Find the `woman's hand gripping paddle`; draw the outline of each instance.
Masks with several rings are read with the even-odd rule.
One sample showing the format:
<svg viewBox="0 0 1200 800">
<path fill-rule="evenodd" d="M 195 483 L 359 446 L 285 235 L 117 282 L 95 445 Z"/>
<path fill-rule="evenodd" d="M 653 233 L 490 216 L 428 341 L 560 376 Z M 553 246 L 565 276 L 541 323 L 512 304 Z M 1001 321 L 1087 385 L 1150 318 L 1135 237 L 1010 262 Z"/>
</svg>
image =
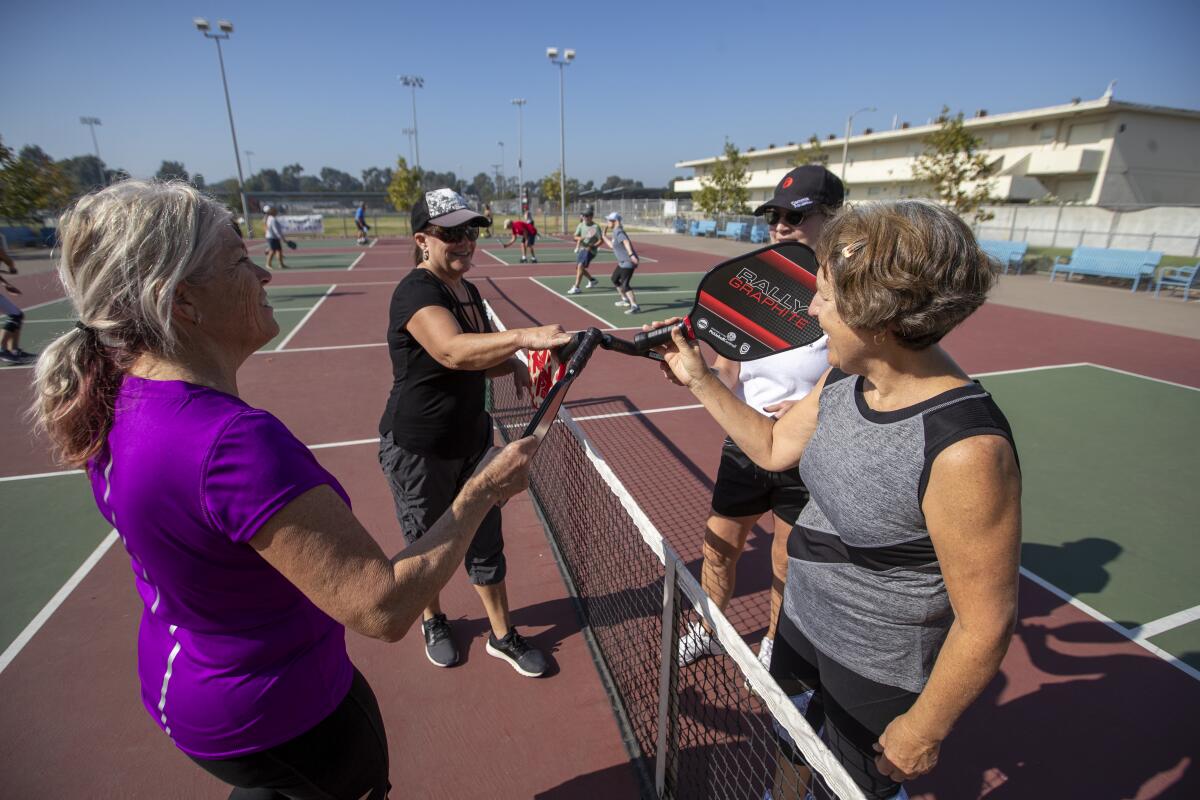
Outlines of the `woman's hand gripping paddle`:
<svg viewBox="0 0 1200 800">
<path fill-rule="evenodd" d="M 750 361 L 810 344 L 824 335 L 816 320 L 808 315 L 807 309 L 816 291 L 817 260 L 811 248 L 797 242 L 782 242 L 725 261 L 711 269 L 700 282 L 694 306 L 681 323 L 638 334 L 634 339 L 634 347 L 642 354 L 670 340 L 672 327 L 682 327 L 687 337 L 705 341 L 720 355 L 732 361 Z"/>
</svg>

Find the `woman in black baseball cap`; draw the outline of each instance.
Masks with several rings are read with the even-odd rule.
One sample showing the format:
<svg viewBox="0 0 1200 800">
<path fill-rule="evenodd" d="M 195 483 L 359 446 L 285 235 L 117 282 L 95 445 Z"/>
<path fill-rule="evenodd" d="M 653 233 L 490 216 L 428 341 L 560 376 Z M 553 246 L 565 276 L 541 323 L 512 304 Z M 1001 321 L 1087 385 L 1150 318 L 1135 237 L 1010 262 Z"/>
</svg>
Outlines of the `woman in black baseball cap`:
<svg viewBox="0 0 1200 800">
<path fill-rule="evenodd" d="M 395 379 L 380 424 L 380 463 L 393 493 L 397 516 L 411 547 L 450 506 L 461 484 L 469 478 L 492 445 L 492 422 L 484 407 L 485 378 L 512 373 L 519 387 L 529 388 L 529 373 L 515 354 L 519 349 L 553 349 L 571 340 L 560 325 L 492 331 L 479 291 L 467 280 L 480 229 L 488 225 L 487 218 L 471 209 L 464 198 L 449 188 L 424 192 L 411 210 L 416 267 L 397 285 L 391 301 L 387 339 Z M 505 583 L 506 569 L 499 507 L 491 509 L 476 533 L 465 559 L 466 570 L 482 601 L 492 628 L 485 651 L 508 662 L 517 672 L 534 678 L 544 673 L 547 660 L 510 625 Z M 448 667 L 458 662 L 458 651 L 437 595 L 422 614 L 427 657 L 435 666 Z"/>
<path fill-rule="evenodd" d="M 809 496 L 796 468 L 777 473 L 758 468 L 731 439 L 725 439 L 705 533 L 701 584 L 723 611 L 733 595 L 736 566 L 751 530 L 764 512 L 773 511 L 772 579 L 767 633 L 760 646 L 760 660 L 769 665 L 787 568 L 787 538 Z M 723 383 L 745 402 L 764 413 L 777 417 L 811 390 L 828 366 L 826 341 L 824 337 L 811 345 L 751 362 L 736 363 L 717 356 L 714 366 Z M 826 223 L 845 200 L 841 181 L 821 165 L 806 165 L 791 170 L 779 181 L 773 196 L 753 211 L 755 216 L 767 216 L 771 242 L 796 241 L 814 248 Z M 697 623 L 685 634 L 680 646 L 679 661 L 683 666 L 718 650 L 706 629 Z"/>
</svg>

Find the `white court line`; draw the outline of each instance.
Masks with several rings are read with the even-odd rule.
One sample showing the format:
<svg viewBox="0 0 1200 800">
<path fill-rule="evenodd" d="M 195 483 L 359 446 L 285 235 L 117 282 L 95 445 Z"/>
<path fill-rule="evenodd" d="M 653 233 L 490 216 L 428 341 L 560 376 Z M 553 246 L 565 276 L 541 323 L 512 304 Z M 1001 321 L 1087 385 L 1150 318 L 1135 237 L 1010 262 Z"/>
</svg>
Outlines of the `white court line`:
<svg viewBox="0 0 1200 800">
<path fill-rule="evenodd" d="M 338 442 L 310 445 L 306 446 L 311 450 L 325 449 L 349 446 L 355 446 L 369 444 L 379 444 L 379 437 L 375 436 L 374 438 L 353 440 Z"/>
<path fill-rule="evenodd" d="M 52 304 L 65 302 L 69 303 L 69 298 L 62 297 L 57 299 L 45 301 L 27 306 L 21 306 L 22 311 L 27 313 L 27 312 Z"/>
<path fill-rule="evenodd" d="M 1130 633 L 1136 640 L 1147 639 L 1200 619 L 1200 604 L 1191 608 L 1180 611 L 1142 625 L 1129 629 Z"/>
<path fill-rule="evenodd" d="M 613 325 L 603 318 L 585 308 L 578 303 L 571 299 L 571 296 L 558 293 L 557 291 L 542 283 L 536 277 L 529 277 L 528 279 L 551 294 L 569 303 L 590 316 L 599 321 L 604 325 L 606 330 L 613 330 Z"/>
<path fill-rule="evenodd" d="M 1074 363 L 1047 365 L 1034 367 L 974 373 L 970 373 L 972 377 L 988 377 L 1050 370 L 1089 366 L 1089 364 L 1082 362 Z"/>
<path fill-rule="evenodd" d="M 337 284 L 332 284 L 324 294 L 285 338 L 275 349 L 276 352 L 282 351 L 286 346 L 302 328 L 311 317 L 337 287 Z"/>
<path fill-rule="evenodd" d="M 347 271 L 353 270 L 357 265 L 365 256 L 365 251 L 360 253 L 354 261 L 347 267 Z"/>
<path fill-rule="evenodd" d="M 79 474 L 84 474 L 84 470 L 80 469 L 65 470 L 33 474 L 28 474 L 5 477 L 0 477 L 0 482 L 5 482 L 32 479 L 46 478 Z"/>
<path fill-rule="evenodd" d="M 374 343 L 328 346 L 317 346 L 293 348 L 286 350 L 259 350 L 252 354 L 256 356 L 261 355 L 275 355 L 283 353 L 295 353 L 316 352 L 383 347 L 387 346 L 387 342 L 378 342 Z"/>
<path fill-rule="evenodd" d="M 41 628 L 57 610 L 72 592 L 83 580 L 95 565 L 119 538 L 117 531 L 112 530 L 55 594 L 42 608 L 0 656 L 0 673 L 2 673 Z"/>
<path fill-rule="evenodd" d="M 507 266 L 513 266 L 485 248 L 478 248 L 476 252 L 481 252 L 487 255 L 492 258 L 497 262 L 502 265 Z"/>
<path fill-rule="evenodd" d="M 634 416 L 643 416 L 674 411 L 691 410 L 703 408 L 703 404 L 691 404 L 693 405 L 676 406 L 626 412 L 620 412 L 583 416 L 574 416 L 575 422 L 580 422 Z"/>
<path fill-rule="evenodd" d="M 367 246 L 368 249 L 375 247 L 375 245 L 379 242 L 379 238 L 377 236 L 375 239 L 371 240 Z"/>
<path fill-rule="evenodd" d="M 1085 365 L 1108 371 L 1133 377 L 1141 378 L 1146 380 L 1195 391 L 1200 391 L 1200 387 L 1197 387 L 1166 380 L 1152 377 L 1128 371 L 1089 362 Z"/>
<path fill-rule="evenodd" d="M 1135 637 L 1131 631 L 1094 608 L 1032 572 L 1024 567 L 1020 567 L 1020 574 L 1060 599 L 1113 630 L 1118 634 L 1170 664 L 1194 679 L 1200 680 L 1200 672 L 1170 653 L 1142 638 Z"/>
</svg>

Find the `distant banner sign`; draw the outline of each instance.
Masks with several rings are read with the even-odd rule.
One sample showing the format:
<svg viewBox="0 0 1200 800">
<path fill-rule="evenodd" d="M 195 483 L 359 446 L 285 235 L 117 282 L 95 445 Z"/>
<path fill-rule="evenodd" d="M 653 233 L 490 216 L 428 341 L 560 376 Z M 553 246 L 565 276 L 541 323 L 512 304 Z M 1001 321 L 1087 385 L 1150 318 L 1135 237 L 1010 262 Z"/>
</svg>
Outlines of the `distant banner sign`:
<svg viewBox="0 0 1200 800">
<path fill-rule="evenodd" d="M 673 217 L 678 213 L 677 208 L 677 201 L 671 200 L 663 201 L 663 207 L 662 216 L 667 217 Z"/>
<path fill-rule="evenodd" d="M 286 216 L 280 214 L 277 218 L 285 234 L 323 234 L 323 215 L 296 215 Z"/>
</svg>

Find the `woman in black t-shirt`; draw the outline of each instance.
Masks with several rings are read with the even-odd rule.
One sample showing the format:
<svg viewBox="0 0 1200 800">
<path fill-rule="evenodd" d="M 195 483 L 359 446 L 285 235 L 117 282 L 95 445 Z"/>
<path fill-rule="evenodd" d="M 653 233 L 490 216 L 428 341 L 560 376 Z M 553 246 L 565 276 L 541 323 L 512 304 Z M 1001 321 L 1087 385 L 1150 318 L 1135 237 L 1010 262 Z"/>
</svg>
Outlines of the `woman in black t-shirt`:
<svg viewBox="0 0 1200 800">
<path fill-rule="evenodd" d="M 380 463 L 389 483 L 406 540 L 412 547 L 450 505 L 492 444 L 491 421 L 484 408 L 485 378 L 512 373 L 519 387 L 529 389 L 528 373 L 515 355 L 519 349 L 550 349 L 567 343 L 571 337 L 558 325 L 492 332 L 479 291 L 463 277 L 471 269 L 479 228 L 488 226 L 487 218 L 471 210 L 462 197 L 448 188 L 425 192 L 412 209 L 416 268 L 397 285 L 391 301 L 387 339 L 393 367 L 394 382 L 380 425 Z M 509 622 L 500 511 L 497 506 L 482 522 L 465 557 L 465 568 L 482 601 L 491 626 L 486 652 L 507 661 L 521 674 L 536 678 L 545 672 L 546 658 L 522 638 Z M 457 664 L 458 652 L 437 596 L 422 613 L 427 658 L 438 667 Z"/>
</svg>

